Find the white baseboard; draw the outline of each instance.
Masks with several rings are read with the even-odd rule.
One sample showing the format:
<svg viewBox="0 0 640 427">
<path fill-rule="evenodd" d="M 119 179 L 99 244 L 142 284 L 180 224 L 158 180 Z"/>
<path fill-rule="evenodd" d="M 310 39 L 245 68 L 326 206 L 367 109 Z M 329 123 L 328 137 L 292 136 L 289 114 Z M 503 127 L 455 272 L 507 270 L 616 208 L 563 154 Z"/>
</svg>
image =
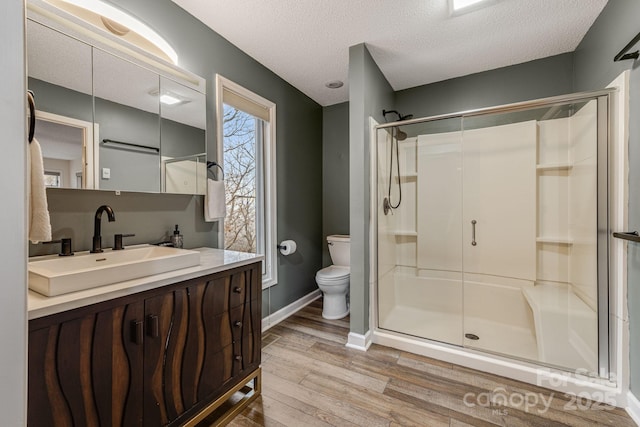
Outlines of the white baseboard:
<svg viewBox="0 0 640 427">
<path fill-rule="evenodd" d="M 262 332 L 264 332 L 287 318 L 322 296 L 320 290 L 317 289 L 312 292 L 299 299 L 270 315 L 262 319 Z"/>
<path fill-rule="evenodd" d="M 367 331 L 364 335 L 351 332 L 348 335 L 348 341 L 346 347 L 363 351 L 367 351 L 372 343 L 371 331 Z"/>
<path fill-rule="evenodd" d="M 640 426 L 640 402 L 634 394 L 629 391 L 627 395 L 627 406 L 626 411 L 637 425 Z"/>
</svg>

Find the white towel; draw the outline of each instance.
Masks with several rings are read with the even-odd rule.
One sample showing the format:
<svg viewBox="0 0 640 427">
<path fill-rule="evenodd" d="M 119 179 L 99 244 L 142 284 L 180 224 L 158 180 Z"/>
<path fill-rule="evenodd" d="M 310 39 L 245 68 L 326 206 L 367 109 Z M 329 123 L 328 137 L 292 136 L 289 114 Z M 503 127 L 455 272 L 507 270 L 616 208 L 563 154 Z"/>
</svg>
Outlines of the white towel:
<svg viewBox="0 0 640 427">
<path fill-rule="evenodd" d="M 225 191 L 224 180 L 216 181 L 209 178 L 207 181 L 207 190 L 205 194 L 204 201 L 205 206 L 204 209 L 204 217 L 207 222 L 217 221 L 223 219 L 226 215 L 226 208 Z"/>
<path fill-rule="evenodd" d="M 40 146 L 37 140 L 33 139 L 29 145 L 30 149 L 30 163 L 29 161 L 30 177 L 28 190 L 30 218 L 29 225 L 29 240 L 34 243 L 51 240 L 51 228 L 44 177 L 44 170 L 42 154 Z"/>
</svg>

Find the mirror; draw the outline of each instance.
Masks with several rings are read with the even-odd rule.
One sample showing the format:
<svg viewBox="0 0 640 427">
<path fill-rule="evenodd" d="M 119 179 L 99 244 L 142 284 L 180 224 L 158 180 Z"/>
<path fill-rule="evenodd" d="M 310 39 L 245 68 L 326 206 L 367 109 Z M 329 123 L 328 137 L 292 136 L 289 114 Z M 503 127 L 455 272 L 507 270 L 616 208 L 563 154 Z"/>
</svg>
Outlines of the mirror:
<svg viewBox="0 0 640 427">
<path fill-rule="evenodd" d="M 86 44 L 34 22 L 27 21 L 27 31 L 29 38 L 29 48 L 27 52 L 28 70 L 28 88 L 37 95 L 36 127 L 38 131 L 35 136 L 41 145 L 47 182 L 51 187 L 74 188 L 94 188 L 93 155 L 94 140 L 93 136 L 92 91 L 92 47 Z M 50 53 L 57 52 L 56 56 Z"/>
<path fill-rule="evenodd" d="M 171 193 L 204 194 L 206 190 L 207 169 L 206 164 L 206 95 L 161 76 L 160 81 L 161 104 L 161 131 L 163 191 Z"/>
<path fill-rule="evenodd" d="M 48 187 L 61 188 L 74 188 L 78 189 L 94 187 L 94 173 L 93 162 L 86 162 L 93 157 L 93 123 L 41 111 L 36 111 L 36 126 L 39 130 L 45 176 L 45 183 Z"/>
<path fill-rule="evenodd" d="M 53 187 L 195 194 L 204 194 L 206 187 L 206 95 L 200 91 L 205 85 L 204 79 L 156 59 L 128 54 L 133 49 L 127 45 L 125 53 L 112 49 L 113 43 L 101 44 L 73 26 L 64 27 L 65 20 L 47 20 L 30 9 L 27 24 L 28 88 L 34 92 L 37 110 L 36 137 L 42 148 L 48 184 Z"/>
<path fill-rule="evenodd" d="M 98 49 L 93 49 L 94 106 L 94 121 L 100 128 L 100 159 L 99 163 L 100 189 L 160 192 L 160 107 L 157 94 L 159 90 L 159 76 L 151 71 Z"/>
</svg>

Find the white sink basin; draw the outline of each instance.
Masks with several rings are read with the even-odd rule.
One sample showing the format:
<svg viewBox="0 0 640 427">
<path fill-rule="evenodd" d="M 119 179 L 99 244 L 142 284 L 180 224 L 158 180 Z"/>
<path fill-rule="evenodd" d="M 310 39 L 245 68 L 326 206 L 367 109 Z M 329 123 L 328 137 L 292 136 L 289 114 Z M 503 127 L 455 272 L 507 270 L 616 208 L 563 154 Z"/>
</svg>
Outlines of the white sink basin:
<svg viewBox="0 0 640 427">
<path fill-rule="evenodd" d="M 200 264 L 200 253 L 196 251 L 167 247 L 145 245 L 137 247 L 129 247 L 123 250 L 115 251 L 109 250 L 98 254 L 83 253 L 68 257 L 49 257 L 33 260 L 28 262 L 29 278 L 29 288 L 46 296 L 53 296 L 92 288 L 165 272 L 196 266 Z"/>
</svg>

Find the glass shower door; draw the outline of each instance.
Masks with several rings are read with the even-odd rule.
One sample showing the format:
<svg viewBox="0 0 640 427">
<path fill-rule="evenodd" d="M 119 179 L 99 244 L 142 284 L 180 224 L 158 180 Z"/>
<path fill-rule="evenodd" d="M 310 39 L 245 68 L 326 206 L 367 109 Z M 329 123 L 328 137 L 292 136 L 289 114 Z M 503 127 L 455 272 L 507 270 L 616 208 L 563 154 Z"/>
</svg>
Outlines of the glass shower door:
<svg viewBox="0 0 640 427">
<path fill-rule="evenodd" d="M 378 254 L 378 315 L 380 328 L 456 345 L 462 345 L 463 319 L 461 221 L 461 120 L 456 118 L 378 130 L 377 146 Z"/>
<path fill-rule="evenodd" d="M 464 129 L 462 133 L 463 171 L 463 208 L 464 342 L 465 346 L 532 360 L 537 358 L 536 342 L 530 309 L 522 292 L 523 288 L 534 283 L 536 279 L 536 164 L 537 126 L 535 120 L 519 120 L 519 116 L 490 115 L 463 119 Z"/>
<path fill-rule="evenodd" d="M 552 105 L 524 111 L 463 117 L 463 190 L 464 346 L 557 367 L 596 374 L 598 370 L 598 282 L 597 232 L 598 137 L 597 100 Z"/>
<path fill-rule="evenodd" d="M 609 371 L 608 344 L 608 169 L 608 94 L 571 96 L 439 118 L 377 129 L 377 295 L 378 328 L 589 375 L 606 377 Z"/>
</svg>

